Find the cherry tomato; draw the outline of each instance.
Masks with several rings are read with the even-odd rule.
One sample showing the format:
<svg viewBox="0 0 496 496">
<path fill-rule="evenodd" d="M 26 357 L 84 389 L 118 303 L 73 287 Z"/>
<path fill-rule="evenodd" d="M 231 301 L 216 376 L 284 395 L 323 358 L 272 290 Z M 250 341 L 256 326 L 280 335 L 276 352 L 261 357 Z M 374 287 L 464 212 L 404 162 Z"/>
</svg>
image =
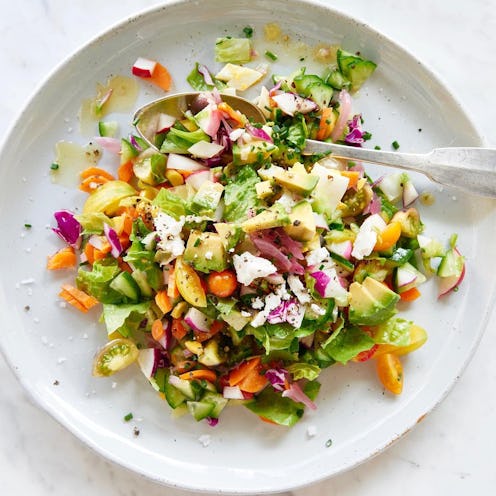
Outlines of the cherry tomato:
<svg viewBox="0 0 496 496">
<path fill-rule="evenodd" d="M 93 375 L 98 376 L 108 376 L 125 368 L 137 360 L 139 352 L 137 347 L 131 340 L 123 338 L 117 338 L 107 343 L 97 354 L 94 360 L 93 367 Z"/>
<path fill-rule="evenodd" d="M 401 362 L 397 355 L 390 353 L 385 353 L 377 357 L 377 373 L 381 382 L 386 389 L 394 394 L 401 394 L 403 387 L 403 370 Z"/>
<path fill-rule="evenodd" d="M 218 297 L 223 298 L 229 297 L 233 294 L 237 287 L 237 281 L 235 273 L 231 270 L 227 269 L 221 272 L 212 272 L 208 275 L 207 279 L 207 283 L 208 291 L 212 294 Z"/>
</svg>

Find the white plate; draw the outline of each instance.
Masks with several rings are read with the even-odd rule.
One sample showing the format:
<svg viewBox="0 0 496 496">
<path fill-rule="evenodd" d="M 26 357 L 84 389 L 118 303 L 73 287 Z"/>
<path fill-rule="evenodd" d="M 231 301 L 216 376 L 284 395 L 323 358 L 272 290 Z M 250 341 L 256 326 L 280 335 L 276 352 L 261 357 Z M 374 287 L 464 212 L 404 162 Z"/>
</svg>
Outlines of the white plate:
<svg viewBox="0 0 496 496">
<path fill-rule="evenodd" d="M 362 112 L 373 141 L 385 148 L 396 139 L 404 151 L 425 151 L 434 146 L 480 145 L 477 132 L 453 97 L 428 70 L 402 49 L 368 27 L 330 9 L 297 1 L 240 1 L 201 0 L 170 4 L 122 23 L 78 52 L 55 72 L 36 94 L 8 137 L 0 157 L 0 210 L 3 232 L 0 254 L 2 329 L 0 345 L 18 377 L 38 403 L 87 444 L 110 459 L 155 480 L 186 489 L 243 493 L 280 491 L 308 484 L 352 467 L 384 449 L 412 427 L 439 402 L 459 376 L 481 336 L 494 297 L 495 203 L 435 187 L 419 176 L 413 179 L 420 190 L 432 190 L 436 198 L 434 206 L 421 209 L 428 233 L 446 239 L 457 231 L 461 250 L 467 258 L 467 277 L 459 292 L 438 303 L 433 283 L 427 284 L 422 300 L 406 313 L 428 329 L 430 339 L 422 349 L 405 359 L 405 390 L 400 398 L 382 394 L 371 363 L 327 369 L 316 413 L 310 413 L 290 431 L 264 424 L 243 408 L 231 408 L 215 429 L 187 418 L 172 420 L 167 406 L 160 402 L 135 366 L 107 380 L 90 376 L 93 351 L 105 341 L 105 333 L 97 321 L 98 312 L 86 317 L 60 307 L 56 296 L 60 284 L 71 277 L 44 271 L 45 257 L 60 245 L 48 228 L 54 210 L 80 205 L 84 195 L 52 184 L 48 176 L 55 141 L 68 138 L 84 143 L 70 127 L 77 128 L 75 117 L 81 100 L 93 94 L 96 81 L 104 82 L 110 74 L 127 74 L 138 55 L 160 59 L 172 70 L 176 90 L 188 89 L 185 78 L 195 61 L 205 62 L 214 71 L 213 48 L 216 37 L 223 34 L 237 35 L 248 24 L 260 35 L 264 24 L 275 20 L 292 37 L 291 48 L 299 38 L 312 45 L 322 42 L 339 43 L 351 50 L 359 50 L 380 65 L 357 99 L 355 109 Z M 272 71 L 283 73 L 298 65 L 299 52 L 281 58 Z M 159 94 L 150 88 L 142 92 L 139 104 Z M 210 435 L 210 444 L 205 447 L 198 440 L 204 433 Z M 122 418 L 131 411 L 137 420 L 126 424 Z M 307 427 L 315 427 L 317 434 L 309 439 Z M 137 438 L 132 434 L 135 424 L 141 432 Z M 33 277 L 34 284 L 22 284 Z M 282 56 L 282 47 L 273 49 Z"/>
</svg>

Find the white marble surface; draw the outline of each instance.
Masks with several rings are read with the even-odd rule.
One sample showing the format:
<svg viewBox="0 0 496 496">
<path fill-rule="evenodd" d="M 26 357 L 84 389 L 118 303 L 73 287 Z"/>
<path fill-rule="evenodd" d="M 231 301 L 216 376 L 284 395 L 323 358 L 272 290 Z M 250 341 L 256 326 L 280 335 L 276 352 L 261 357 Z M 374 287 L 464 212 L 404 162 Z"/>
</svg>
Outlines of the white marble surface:
<svg viewBox="0 0 496 496">
<path fill-rule="evenodd" d="M 496 383 L 496 331 L 493 318 L 477 352 L 464 374 L 444 402 L 407 436 L 381 455 L 357 468 L 327 481 L 292 492 L 295 496 L 395 494 L 400 493 L 404 496 L 422 494 L 493 494 L 496 481 L 493 450 L 495 445 Z M 436 71 L 472 114 L 489 143 L 496 146 L 494 119 L 496 108 L 496 11 L 493 0 L 375 0 L 332 0 L 329 4 L 362 20 L 389 35 Z M 157 485 L 106 461 L 82 444 L 30 401 L 0 356 L 0 495 L 27 494 L 35 496 L 130 495 L 189 494 Z M 16 2 L 0 0 L 1 11 L 0 22 L 0 133 L 2 137 L 38 83 L 69 54 L 113 23 L 148 6 L 161 3 L 153 0 L 21 0 Z"/>
</svg>

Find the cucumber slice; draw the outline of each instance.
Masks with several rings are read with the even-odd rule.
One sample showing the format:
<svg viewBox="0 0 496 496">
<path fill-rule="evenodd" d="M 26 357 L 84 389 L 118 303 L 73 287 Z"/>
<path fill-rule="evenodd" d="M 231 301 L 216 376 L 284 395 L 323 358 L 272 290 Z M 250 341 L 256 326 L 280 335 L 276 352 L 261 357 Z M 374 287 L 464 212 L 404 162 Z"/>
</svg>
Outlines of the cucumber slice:
<svg viewBox="0 0 496 496">
<path fill-rule="evenodd" d="M 209 401 L 205 401 L 201 400 L 202 401 L 187 401 L 186 404 L 191 415 L 198 421 L 202 420 L 210 416 L 215 407 L 214 403 Z"/>
<path fill-rule="evenodd" d="M 334 89 L 339 90 L 349 87 L 351 83 L 339 70 L 335 69 L 329 73 L 325 80 L 325 83 L 333 87 Z"/>
<path fill-rule="evenodd" d="M 438 267 L 437 274 L 440 277 L 459 277 L 463 271 L 464 263 L 464 257 L 455 249 L 449 249 L 446 253 L 442 259 Z"/>
<path fill-rule="evenodd" d="M 356 268 L 355 267 L 354 264 L 345 258 L 338 254 L 331 251 L 330 252 L 330 257 L 333 259 L 340 265 L 347 270 L 352 271 Z"/>
<path fill-rule="evenodd" d="M 133 302 L 135 302 L 139 300 L 141 293 L 140 289 L 138 285 L 132 276 L 127 272 L 123 271 L 118 274 L 111 282 L 110 287 L 128 298 Z"/>
<path fill-rule="evenodd" d="M 302 75 L 294 78 L 294 85 L 296 90 L 299 94 L 303 96 L 308 97 L 310 93 L 309 88 L 312 84 L 324 84 L 324 82 L 319 76 L 315 75 Z"/>
<path fill-rule="evenodd" d="M 165 398 L 168 404 L 174 409 L 178 408 L 181 405 L 185 403 L 187 399 L 186 395 L 181 392 L 178 388 L 173 386 L 167 381 L 164 385 L 164 391 Z"/>
<path fill-rule="evenodd" d="M 199 399 L 204 390 L 200 384 L 196 381 L 190 381 L 178 378 L 170 385 L 175 388 L 185 396 L 189 400 L 193 400 L 195 401 Z"/>
<path fill-rule="evenodd" d="M 207 391 L 203 397 L 202 401 L 213 403 L 214 407 L 210 412 L 209 416 L 213 418 L 219 418 L 220 414 L 227 404 L 229 400 L 225 398 L 220 394 Z"/>
<path fill-rule="evenodd" d="M 329 106 L 334 92 L 334 89 L 330 86 L 322 82 L 320 83 L 315 83 L 311 84 L 308 88 L 309 96 L 321 109 Z"/>
<path fill-rule="evenodd" d="M 147 280 L 146 273 L 137 269 L 132 272 L 131 276 L 134 280 L 139 288 L 142 295 L 146 297 L 151 298 L 153 294 L 153 291 Z"/>
<path fill-rule="evenodd" d="M 100 121 L 98 124 L 99 133 L 101 137 L 114 137 L 117 133 L 119 126 L 118 122 L 114 121 Z"/>
<path fill-rule="evenodd" d="M 351 90 L 356 92 L 374 71 L 376 67 L 375 63 L 340 49 L 337 52 L 337 60 L 339 69 L 344 76 L 351 81 Z"/>
<path fill-rule="evenodd" d="M 121 153 L 120 164 L 122 165 L 127 163 L 137 156 L 139 152 L 138 151 L 127 139 L 122 138 L 121 141 Z"/>
</svg>

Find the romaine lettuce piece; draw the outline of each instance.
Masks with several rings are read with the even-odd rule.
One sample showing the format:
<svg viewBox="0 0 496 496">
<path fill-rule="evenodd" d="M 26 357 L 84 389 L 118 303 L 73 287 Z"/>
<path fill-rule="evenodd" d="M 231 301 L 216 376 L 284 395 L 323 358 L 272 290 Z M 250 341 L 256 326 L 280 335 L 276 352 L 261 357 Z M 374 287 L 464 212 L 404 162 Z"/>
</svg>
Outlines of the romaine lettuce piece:
<svg viewBox="0 0 496 496">
<path fill-rule="evenodd" d="M 350 326 L 341 330 L 338 335 L 328 343 L 324 350 L 328 355 L 338 362 L 345 364 L 359 353 L 370 349 L 375 344 L 374 340 L 357 326 Z"/>
<path fill-rule="evenodd" d="M 176 195 L 165 188 L 161 188 L 159 192 L 155 198 L 152 203 L 157 206 L 165 213 L 177 220 L 179 220 L 181 216 L 187 216 L 190 212 L 189 203 L 177 195 Z"/>
<path fill-rule="evenodd" d="M 216 62 L 228 62 L 241 64 L 251 61 L 251 44 L 249 39 L 243 38 L 221 37 L 222 38 L 217 38 L 215 46 L 215 58 Z"/>
<path fill-rule="evenodd" d="M 113 260 L 103 260 L 93 263 L 92 270 L 88 270 L 84 267 L 80 267 L 76 278 L 77 287 L 94 297 L 103 303 L 121 303 L 125 301 L 125 297 L 120 293 L 111 288 L 110 284 L 115 277 L 119 274 L 121 270 L 118 266 L 117 261 Z"/>
<path fill-rule="evenodd" d="M 234 178 L 229 181 L 224 190 L 224 200 L 225 204 L 224 219 L 229 222 L 242 222 L 248 218 L 248 212 L 252 209 L 256 210 L 263 204 L 257 195 L 255 186 L 260 180 L 256 172 L 250 166 L 244 166 Z"/>
<path fill-rule="evenodd" d="M 150 308 L 151 303 L 149 301 L 136 304 L 122 304 L 118 305 L 114 304 L 104 304 L 102 317 L 107 329 L 108 335 L 118 332 L 125 337 L 132 335 L 132 333 L 138 329 L 146 314 Z"/>
</svg>

